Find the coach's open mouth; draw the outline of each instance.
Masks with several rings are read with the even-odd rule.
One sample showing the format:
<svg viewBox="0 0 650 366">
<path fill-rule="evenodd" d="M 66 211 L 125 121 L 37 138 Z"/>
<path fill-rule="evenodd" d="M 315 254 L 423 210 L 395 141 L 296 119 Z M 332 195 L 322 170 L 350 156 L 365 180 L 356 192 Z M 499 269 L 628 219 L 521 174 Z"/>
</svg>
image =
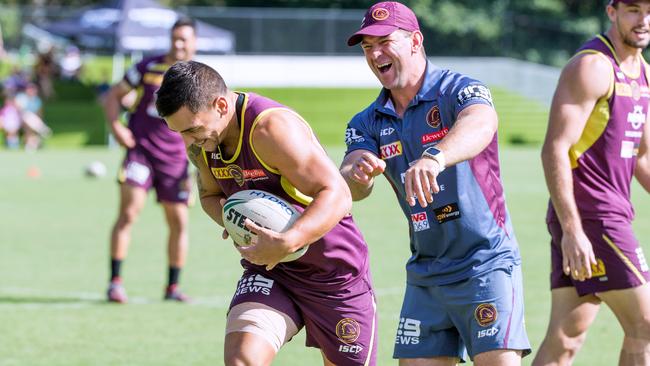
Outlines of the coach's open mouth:
<svg viewBox="0 0 650 366">
<path fill-rule="evenodd" d="M 392 63 L 388 62 L 390 63 L 377 64 L 377 67 L 380 73 L 382 73 L 382 74 L 386 72 L 392 67 Z"/>
</svg>

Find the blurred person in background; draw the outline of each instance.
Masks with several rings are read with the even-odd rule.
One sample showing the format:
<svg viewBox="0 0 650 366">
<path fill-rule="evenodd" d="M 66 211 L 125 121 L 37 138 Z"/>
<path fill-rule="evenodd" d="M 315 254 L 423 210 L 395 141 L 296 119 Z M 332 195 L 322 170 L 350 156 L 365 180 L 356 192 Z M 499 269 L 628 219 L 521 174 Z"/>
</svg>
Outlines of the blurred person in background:
<svg viewBox="0 0 650 366">
<path fill-rule="evenodd" d="M 145 204 L 148 191 L 153 187 L 163 208 L 169 232 L 167 252 L 168 256 L 168 280 L 163 299 L 184 302 L 190 300 L 178 287 L 180 272 L 185 263 L 188 249 L 188 199 L 191 192 L 185 146 L 181 135 L 169 129 L 164 120 L 159 117 L 155 105 L 155 93 L 162 81 L 164 72 L 177 61 L 188 61 L 194 56 L 196 49 L 195 23 L 192 19 L 181 18 L 171 28 L 171 47 L 168 54 L 146 58 L 129 69 L 122 80 L 110 89 L 104 99 L 105 116 L 118 143 L 127 150 L 119 175 L 120 189 L 120 205 L 117 219 L 112 230 L 110 242 L 110 281 L 106 296 L 110 302 L 125 303 L 128 298 L 122 282 L 121 272 L 122 262 L 126 257 L 131 238 L 132 226 Z M 137 89 L 139 98 L 134 102 L 129 118 L 128 127 L 122 124 L 120 118 L 123 100 L 133 89 Z"/>
<path fill-rule="evenodd" d="M 22 125 L 22 121 L 19 109 L 15 101 L 15 97 L 11 94 L 5 94 L 4 103 L 0 111 L 0 130 L 3 131 L 5 140 L 5 145 L 8 149 L 15 150 L 20 147 L 20 130 Z"/>
<path fill-rule="evenodd" d="M 49 137 L 52 133 L 51 129 L 47 126 L 43 120 L 42 105 L 42 101 L 38 94 L 38 87 L 33 83 L 28 83 L 25 88 L 16 94 L 15 101 L 20 113 L 22 121 L 23 129 L 25 133 L 25 149 L 29 151 L 33 151 L 41 147 L 43 139 Z"/>
<path fill-rule="evenodd" d="M 650 273 L 646 259 L 632 228 L 634 211 L 630 198 L 632 176 L 650 193 L 650 125 L 647 121 L 650 101 L 650 70 L 642 55 L 650 40 L 650 1 L 632 0 L 613 0 L 605 7 L 611 25 L 608 30 L 585 43 L 562 71 L 551 106 L 548 128 L 542 152 L 542 158 L 550 199 L 546 221 L 551 238 L 551 270 L 550 283 L 552 300 L 551 315 L 546 335 L 533 364 L 538 365 L 570 365 L 586 339 L 587 332 L 603 302 L 611 309 L 625 332 L 619 358 L 619 365 L 650 365 Z"/>
<path fill-rule="evenodd" d="M 34 78 L 39 90 L 39 94 L 46 100 L 50 99 L 54 94 L 53 78 L 57 75 L 57 67 L 54 58 L 54 48 L 50 47 L 47 51 L 39 53 L 33 69 Z"/>
<path fill-rule="evenodd" d="M 377 100 L 351 120 L 346 131 L 347 151 L 340 170 L 351 189 L 354 200 L 362 200 L 371 193 L 376 175 L 384 174 L 397 194 L 399 204 L 409 223 L 411 257 L 407 263 L 407 282 L 394 348 L 394 358 L 398 358 L 400 365 L 454 365 L 468 354 L 476 366 L 519 365 L 522 357 L 531 351 L 524 324 L 524 304 L 520 253 L 505 201 L 498 160 L 497 117 L 488 88 L 480 82 L 458 73 L 438 68 L 427 60 L 418 21 L 411 9 L 398 2 L 382 2 L 372 6 L 365 15 L 360 29 L 348 39 L 349 47 L 360 43 L 368 65 L 383 87 Z"/>
<path fill-rule="evenodd" d="M 64 54 L 59 61 L 60 73 L 61 79 L 69 81 L 79 81 L 79 75 L 81 71 L 83 65 L 81 56 L 78 48 L 74 46 L 68 46 L 65 50 Z"/>
</svg>

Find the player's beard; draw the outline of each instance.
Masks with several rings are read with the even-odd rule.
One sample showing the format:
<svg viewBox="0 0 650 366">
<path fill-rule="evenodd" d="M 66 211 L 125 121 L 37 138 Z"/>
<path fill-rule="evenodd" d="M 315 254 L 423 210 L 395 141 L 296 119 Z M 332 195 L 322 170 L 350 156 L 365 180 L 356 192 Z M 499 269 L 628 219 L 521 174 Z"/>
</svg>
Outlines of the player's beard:
<svg viewBox="0 0 650 366">
<path fill-rule="evenodd" d="M 634 33 L 633 29 L 630 29 L 628 33 L 624 33 L 621 28 L 619 24 L 617 27 L 620 36 L 624 44 L 630 47 L 640 49 L 645 49 L 648 45 L 650 42 L 650 37 L 644 40 L 643 40 L 634 41 L 630 35 Z"/>
</svg>

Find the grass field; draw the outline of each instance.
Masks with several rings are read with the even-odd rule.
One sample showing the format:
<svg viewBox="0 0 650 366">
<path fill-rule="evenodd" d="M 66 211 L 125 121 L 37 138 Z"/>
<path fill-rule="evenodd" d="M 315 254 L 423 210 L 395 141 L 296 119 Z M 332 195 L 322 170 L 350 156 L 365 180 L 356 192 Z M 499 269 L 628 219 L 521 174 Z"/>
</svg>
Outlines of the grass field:
<svg viewBox="0 0 650 366">
<path fill-rule="evenodd" d="M 108 277 L 108 234 L 117 210 L 117 187 L 113 178 L 122 152 L 99 149 L 45 150 L 32 154 L 0 151 L 0 219 L 0 366 L 27 365 L 222 365 L 223 333 L 226 309 L 241 271 L 236 251 L 220 237 L 221 230 L 195 205 L 191 210 L 191 247 L 187 267 L 182 276 L 182 287 L 197 300 L 191 305 L 166 303 L 161 300 L 166 274 L 163 215 L 151 199 L 134 230 L 132 247 L 124 268 L 124 280 L 132 301 L 124 306 L 104 303 L 104 292 Z M 550 297 L 547 287 L 549 262 L 548 239 L 544 225 L 546 193 L 536 147 L 503 148 L 501 158 L 508 203 L 522 251 L 526 305 L 526 323 L 534 349 L 540 344 L 548 320 Z M 390 359 L 405 278 L 404 263 L 408 256 L 407 223 L 398 210 L 393 194 L 384 180 L 380 180 L 373 196 L 354 205 L 354 215 L 370 246 L 372 271 L 378 296 L 379 316 L 379 365 L 397 364 Z M 603 308 L 575 365 L 606 366 L 615 364 L 622 334 L 610 312 Z M 320 365 L 319 351 L 305 348 L 302 332 L 280 352 L 275 365 Z M 647 253 L 650 247 L 650 196 L 635 185 L 634 196 L 637 212 L 635 227 Z M 88 179 L 83 176 L 83 167 L 95 159 L 108 165 L 109 175 L 102 179 Z M 337 165 L 342 155 L 342 147 L 333 147 L 328 150 Z"/>
</svg>

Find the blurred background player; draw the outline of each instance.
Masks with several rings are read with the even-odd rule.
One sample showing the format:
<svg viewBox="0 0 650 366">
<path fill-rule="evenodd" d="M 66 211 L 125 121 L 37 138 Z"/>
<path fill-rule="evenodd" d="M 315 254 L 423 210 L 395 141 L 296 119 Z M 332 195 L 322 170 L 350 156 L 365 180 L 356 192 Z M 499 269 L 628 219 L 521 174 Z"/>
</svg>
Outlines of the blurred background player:
<svg viewBox="0 0 650 366">
<path fill-rule="evenodd" d="M 650 98 L 648 66 L 642 56 L 642 51 L 650 42 L 650 1 L 626 0 L 612 0 L 605 9 L 612 24 L 607 31 L 584 44 L 563 70 L 552 103 L 542 159 L 551 201 L 548 208 L 547 223 L 551 236 L 552 270 L 551 275 L 552 311 L 545 339 L 534 361 L 534 365 L 570 365 L 586 338 L 587 330 L 594 320 L 603 301 L 616 316 L 625 334 L 619 358 L 619 365 L 650 365 L 650 293 L 648 265 L 631 226 L 634 212 L 630 199 L 631 180 L 634 174 L 646 191 L 650 192 L 650 125 L 647 121 Z"/>
<path fill-rule="evenodd" d="M 360 43 L 370 68 L 384 87 L 376 101 L 351 119 L 346 132 L 347 153 L 340 169 L 357 201 L 371 194 L 375 176 L 384 173 L 398 197 L 399 204 L 410 225 L 410 244 L 412 255 L 407 264 L 407 283 L 395 343 L 394 357 L 400 359 L 400 365 L 454 365 L 468 353 L 475 365 L 519 365 L 523 356 L 531 352 L 523 322 L 524 311 L 520 253 L 506 206 L 500 176 L 497 139 L 497 117 L 488 87 L 466 76 L 436 67 L 426 59 L 419 24 L 412 10 L 398 2 L 382 2 L 372 6 L 366 13 L 360 29 L 348 39 L 349 47 Z"/>
<path fill-rule="evenodd" d="M 188 248 L 188 213 L 187 204 L 190 191 L 184 142 L 180 134 L 170 130 L 157 113 L 155 106 L 155 92 L 161 84 L 164 72 L 175 62 L 189 60 L 194 56 L 196 49 L 195 25 L 192 19 L 181 18 L 171 28 L 171 50 L 165 55 L 146 58 L 129 69 L 122 80 L 110 89 L 104 100 L 106 118 L 118 143 L 127 149 L 125 158 L 119 175 L 120 189 L 120 203 L 118 217 L 113 227 L 110 240 L 111 274 L 107 296 L 109 301 L 123 303 L 127 301 L 127 296 L 121 280 L 121 264 L 126 256 L 131 237 L 131 228 L 147 200 L 147 192 L 151 187 L 155 188 L 158 200 L 163 207 L 169 231 L 168 246 L 169 274 L 164 298 L 168 300 L 187 301 L 188 299 L 178 288 L 179 274 L 185 262 Z M 122 100 L 132 89 L 137 89 L 139 98 L 132 108 L 127 128 L 119 119 Z"/>
<path fill-rule="evenodd" d="M 287 232 L 279 233 L 259 227 L 246 219 L 246 227 L 257 235 L 255 244 L 236 248 L 241 252 L 244 270 L 229 308 L 224 349 L 225 365 L 270 365 L 281 346 L 290 340 L 302 327 L 306 328 L 307 346 L 320 348 L 325 365 L 376 365 L 376 308 L 369 272 L 367 245 L 349 213 L 352 204 L 349 189 L 308 125 L 299 115 L 281 104 L 256 94 L 230 91 L 219 74 L 209 66 L 196 62 L 178 63 L 168 70 L 158 94 L 157 108 L 172 130 L 180 132 L 188 145 L 188 155 L 199 171 L 197 180 L 202 207 L 214 221 L 223 226 L 222 208 L 226 197 L 245 189 L 260 189 L 280 196 L 298 208 L 302 214 Z M 278 263 L 281 259 L 308 244 L 310 249 L 294 262 Z"/>
</svg>

